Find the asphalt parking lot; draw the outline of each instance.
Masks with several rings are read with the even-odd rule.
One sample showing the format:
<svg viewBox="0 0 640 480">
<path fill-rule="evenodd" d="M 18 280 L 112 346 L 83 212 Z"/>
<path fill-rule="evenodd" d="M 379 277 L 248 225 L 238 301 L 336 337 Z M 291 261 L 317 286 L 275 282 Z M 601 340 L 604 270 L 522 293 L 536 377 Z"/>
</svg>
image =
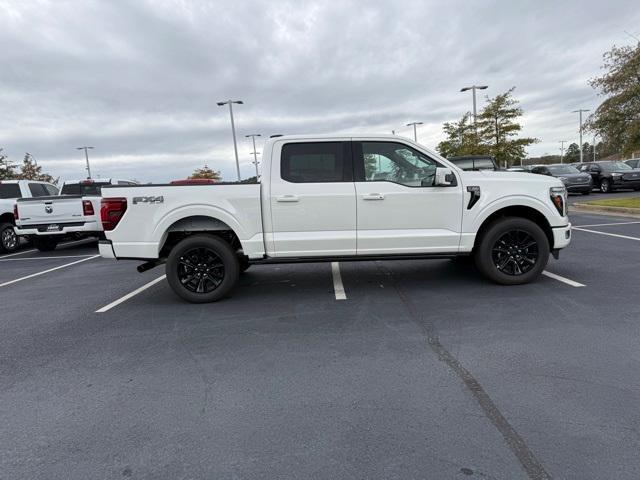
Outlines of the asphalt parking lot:
<svg viewBox="0 0 640 480">
<path fill-rule="evenodd" d="M 358 262 L 250 267 L 233 299 L 206 305 L 185 304 L 169 290 L 160 267 L 139 275 L 135 262 L 115 262 L 96 257 L 96 244 L 78 241 L 46 254 L 26 249 L 17 254 L 0 256 L 0 479 L 220 479 L 225 478 L 572 479 L 639 479 L 640 379 L 640 219 L 574 213 L 573 244 L 547 266 L 548 275 L 529 285 L 508 288 L 487 283 L 472 267 L 448 260 Z"/>
</svg>

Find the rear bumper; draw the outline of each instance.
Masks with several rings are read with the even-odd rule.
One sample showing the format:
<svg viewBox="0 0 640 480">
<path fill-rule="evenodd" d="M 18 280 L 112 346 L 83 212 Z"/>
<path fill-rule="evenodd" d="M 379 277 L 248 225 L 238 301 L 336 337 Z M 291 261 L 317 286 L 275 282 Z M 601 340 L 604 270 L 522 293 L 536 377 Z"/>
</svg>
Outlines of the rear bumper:
<svg viewBox="0 0 640 480">
<path fill-rule="evenodd" d="M 104 258 L 114 259 L 116 258 L 115 253 L 113 249 L 112 242 L 109 240 L 100 240 L 98 245 L 99 249 L 99 254 Z"/>
<path fill-rule="evenodd" d="M 62 223 L 58 224 L 54 224 L 20 225 L 16 226 L 15 229 L 16 234 L 23 236 L 61 236 L 74 233 L 99 234 L 103 231 L 101 223 L 94 221 L 90 221 L 88 222 L 78 222 L 66 224 Z M 54 226 L 58 228 L 50 228 Z"/>
<path fill-rule="evenodd" d="M 568 246 L 571 240 L 571 224 L 569 223 L 568 225 L 560 227 L 552 227 L 553 237 L 553 244 L 552 249 L 559 249 L 564 248 Z"/>
</svg>

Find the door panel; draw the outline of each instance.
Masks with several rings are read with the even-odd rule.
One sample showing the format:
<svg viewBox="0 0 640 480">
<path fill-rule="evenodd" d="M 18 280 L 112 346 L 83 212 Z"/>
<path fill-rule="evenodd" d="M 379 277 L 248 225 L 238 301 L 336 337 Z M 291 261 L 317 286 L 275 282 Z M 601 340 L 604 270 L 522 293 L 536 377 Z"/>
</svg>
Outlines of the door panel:
<svg viewBox="0 0 640 480">
<path fill-rule="evenodd" d="M 433 186 L 433 175 L 437 162 L 411 147 L 396 142 L 363 142 L 354 144 L 354 157 L 357 179 L 355 184 L 357 212 L 357 255 L 379 254 L 442 253 L 457 252 L 459 248 L 463 205 L 463 194 L 459 178 L 456 186 L 439 187 Z"/>
<path fill-rule="evenodd" d="M 281 160 L 272 163 L 270 197 L 274 250 L 274 256 L 285 257 L 352 255 L 356 254 L 356 211 L 355 188 L 352 179 L 352 168 L 350 142 L 290 142 L 275 148 L 273 157 Z"/>
</svg>

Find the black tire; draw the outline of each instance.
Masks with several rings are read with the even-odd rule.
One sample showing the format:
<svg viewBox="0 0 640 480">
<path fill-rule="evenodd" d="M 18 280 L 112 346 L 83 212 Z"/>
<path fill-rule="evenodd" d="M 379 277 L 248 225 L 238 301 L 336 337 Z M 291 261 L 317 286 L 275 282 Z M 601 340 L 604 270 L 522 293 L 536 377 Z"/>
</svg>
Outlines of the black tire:
<svg viewBox="0 0 640 480">
<path fill-rule="evenodd" d="M 600 192 L 603 193 L 611 193 L 612 190 L 610 181 L 607 179 L 602 179 L 600 183 Z"/>
<path fill-rule="evenodd" d="M 492 223 L 484 233 L 476 246 L 475 253 L 476 266 L 486 277 L 495 282 L 504 285 L 515 285 L 528 283 L 537 278 L 543 271 L 548 261 L 550 251 L 548 238 L 540 226 L 528 219 L 516 217 L 505 217 Z"/>
<path fill-rule="evenodd" d="M 59 241 L 56 238 L 36 237 L 32 240 L 35 248 L 42 252 L 47 252 L 55 250 Z"/>
<path fill-rule="evenodd" d="M 168 282 L 174 292 L 183 299 L 192 303 L 203 303 L 214 302 L 230 295 L 237 285 L 239 276 L 240 266 L 237 255 L 228 243 L 221 239 L 210 235 L 194 235 L 181 241 L 171 250 L 166 263 L 166 273 Z"/>
<path fill-rule="evenodd" d="M 14 226 L 10 223 L 0 223 L 0 252 L 10 253 L 14 252 L 18 249 L 19 243 L 19 239 L 18 235 L 14 232 Z"/>
</svg>

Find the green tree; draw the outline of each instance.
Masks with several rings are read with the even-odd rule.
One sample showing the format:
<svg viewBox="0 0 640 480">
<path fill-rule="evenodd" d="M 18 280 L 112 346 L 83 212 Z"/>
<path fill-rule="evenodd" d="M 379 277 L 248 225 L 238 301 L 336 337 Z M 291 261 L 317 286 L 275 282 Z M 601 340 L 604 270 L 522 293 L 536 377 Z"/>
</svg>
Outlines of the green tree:
<svg viewBox="0 0 640 480">
<path fill-rule="evenodd" d="M 482 154 L 487 153 L 486 146 L 481 143 L 479 136 L 475 134 L 475 130 L 470 113 L 466 113 L 461 119 L 455 122 L 446 122 L 443 126 L 443 130 L 447 138 L 438 144 L 436 148 L 441 155 L 445 157 L 463 155 Z"/>
<path fill-rule="evenodd" d="M 586 124 L 587 129 L 599 135 L 604 145 L 601 151 L 606 152 L 616 151 L 629 154 L 640 149 L 640 44 L 635 46 L 613 47 L 603 55 L 604 63 L 602 69 L 606 71 L 602 76 L 591 79 L 588 83 L 602 96 L 606 98 L 589 118 Z"/>
<path fill-rule="evenodd" d="M 194 179 L 211 179 L 217 181 L 219 181 L 221 178 L 220 172 L 210 169 L 205 163 L 204 167 L 196 169 L 189 178 Z"/>
<path fill-rule="evenodd" d="M 525 147 L 537 142 L 537 139 L 528 137 L 522 138 L 517 137 L 522 128 L 518 120 L 523 114 L 523 110 L 513 96 L 514 86 L 510 90 L 493 98 L 487 98 L 487 104 L 477 118 L 480 138 L 481 142 L 487 147 L 488 153 L 494 156 L 500 165 L 510 165 L 519 164 L 521 158 L 525 158 Z"/>
<path fill-rule="evenodd" d="M 3 149 L 0 148 L 0 180 L 5 180 L 12 179 L 16 178 L 15 165 L 10 162 L 7 155 L 3 154 Z"/>
<path fill-rule="evenodd" d="M 564 163 L 572 163 L 579 162 L 580 158 L 580 149 L 579 144 L 575 143 L 571 143 L 568 147 L 564 153 Z"/>
<path fill-rule="evenodd" d="M 51 175 L 42 172 L 42 167 L 38 165 L 35 161 L 33 157 L 30 153 L 25 153 L 23 160 L 23 162 L 20 166 L 20 173 L 16 176 L 20 179 L 26 180 L 30 180 L 43 181 L 53 183 L 57 183 L 58 179 L 54 179 Z"/>
</svg>

